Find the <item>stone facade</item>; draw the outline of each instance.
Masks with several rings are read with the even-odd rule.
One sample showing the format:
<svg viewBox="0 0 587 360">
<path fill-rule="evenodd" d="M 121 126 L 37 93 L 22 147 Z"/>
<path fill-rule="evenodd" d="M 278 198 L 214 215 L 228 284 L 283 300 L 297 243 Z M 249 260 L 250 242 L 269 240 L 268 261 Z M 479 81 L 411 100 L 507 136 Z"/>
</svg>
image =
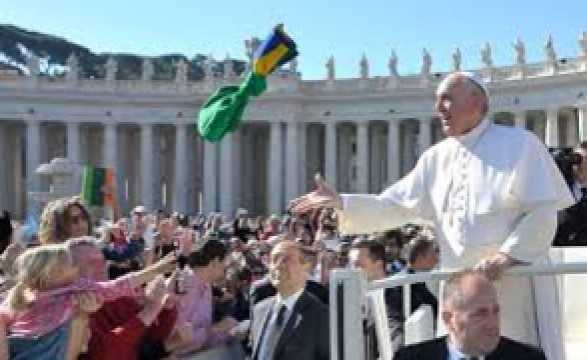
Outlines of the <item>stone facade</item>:
<svg viewBox="0 0 587 360">
<path fill-rule="evenodd" d="M 199 108 L 213 90 L 223 85 L 238 83 L 241 79 L 233 75 L 221 78 L 207 76 L 201 83 L 182 79 L 166 82 L 151 80 L 152 73 L 137 81 L 117 80 L 113 62 L 109 64 L 111 76 L 104 79 L 87 79 L 74 76 L 52 81 L 34 74 L 23 76 L 8 72 L 0 74 L 0 206 L 24 218 L 29 200 L 25 194 L 29 191 L 41 191 L 49 185 L 33 174 L 39 165 L 56 157 L 68 157 L 73 163 L 116 168 L 122 209 L 141 203 L 152 209 L 174 209 L 190 213 L 216 211 L 231 215 L 238 207 L 246 207 L 253 213 L 281 213 L 290 199 L 311 189 L 313 174 L 319 171 L 342 192 L 377 192 L 410 170 L 421 152 L 442 138 L 434 108 L 434 90 L 444 73 L 402 75 L 392 70 L 387 77 L 371 77 L 363 68 L 357 79 L 336 79 L 333 58 L 325 80 L 304 80 L 294 71 L 283 70 L 269 78 L 269 92 L 252 102 L 239 129 L 216 144 L 206 143 L 199 138 L 194 124 Z M 578 58 L 558 59 L 555 67 L 549 58 L 543 62 L 494 67 L 488 49 L 484 49 L 484 68 L 475 71 L 486 80 L 491 95 L 490 115 L 496 122 L 525 127 L 536 133 L 549 146 L 571 146 L 581 140 L 587 140 L 587 58 L 580 50 Z M 431 63 L 429 56 L 422 62 Z"/>
</svg>

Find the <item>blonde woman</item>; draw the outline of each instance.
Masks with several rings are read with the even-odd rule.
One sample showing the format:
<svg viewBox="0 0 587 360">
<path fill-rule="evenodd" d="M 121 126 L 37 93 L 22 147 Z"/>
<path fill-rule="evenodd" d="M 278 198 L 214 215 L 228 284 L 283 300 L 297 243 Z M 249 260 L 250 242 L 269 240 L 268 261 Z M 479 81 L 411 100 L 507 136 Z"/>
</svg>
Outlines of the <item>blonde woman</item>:
<svg viewBox="0 0 587 360">
<path fill-rule="evenodd" d="M 171 256 L 146 269 L 131 273 L 115 280 L 102 282 L 78 278 L 78 268 L 74 265 L 69 244 L 51 244 L 29 249 L 19 256 L 16 262 L 17 273 L 16 284 L 11 290 L 0 308 L 0 326 L 6 335 L 11 335 L 9 342 L 10 358 L 38 358 L 39 352 L 30 353 L 35 350 L 31 345 L 39 345 L 43 350 L 41 359 L 62 359 L 66 350 L 68 324 L 74 315 L 81 295 L 87 292 L 98 294 L 103 301 L 109 301 L 125 296 L 135 296 L 137 287 L 154 278 L 157 274 L 169 272 L 174 268 L 175 259 Z M 6 342 L 2 342 L 2 346 L 6 347 Z"/>
</svg>

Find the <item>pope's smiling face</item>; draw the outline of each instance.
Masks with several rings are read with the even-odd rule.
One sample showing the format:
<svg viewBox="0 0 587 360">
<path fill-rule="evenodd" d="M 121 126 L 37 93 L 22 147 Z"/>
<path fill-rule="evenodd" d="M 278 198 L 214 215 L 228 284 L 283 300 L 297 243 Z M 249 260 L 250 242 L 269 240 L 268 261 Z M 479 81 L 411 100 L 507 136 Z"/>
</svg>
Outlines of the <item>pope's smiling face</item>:
<svg viewBox="0 0 587 360">
<path fill-rule="evenodd" d="M 438 87 L 436 94 L 436 101 L 435 105 L 441 124 L 444 133 L 448 136 L 458 136 L 466 134 L 479 124 L 483 117 L 483 106 L 484 108 L 483 96 L 474 84 L 471 84 L 470 80 L 457 74 L 452 74 L 447 77 Z"/>
</svg>

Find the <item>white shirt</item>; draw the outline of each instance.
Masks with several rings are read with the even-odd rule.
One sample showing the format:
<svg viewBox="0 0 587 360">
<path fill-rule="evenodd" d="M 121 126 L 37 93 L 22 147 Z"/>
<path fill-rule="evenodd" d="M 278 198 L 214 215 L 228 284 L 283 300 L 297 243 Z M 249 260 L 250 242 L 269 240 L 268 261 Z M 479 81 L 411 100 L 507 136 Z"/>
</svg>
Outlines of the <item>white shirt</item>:
<svg viewBox="0 0 587 360">
<path fill-rule="evenodd" d="M 282 305 L 285 305 L 287 309 L 284 315 L 283 322 L 284 326 L 286 324 L 293 311 L 294 307 L 305 288 L 304 285 L 299 291 L 291 295 L 286 298 L 282 298 L 279 292 L 276 296 L 276 300 L 273 307 L 272 317 L 271 322 L 275 321 L 279 310 Z"/>
<path fill-rule="evenodd" d="M 466 355 L 461 352 L 450 342 L 448 338 L 446 340 L 448 352 L 448 359 L 446 360 L 458 360 L 469 359 L 473 356 Z M 486 359 L 485 358 L 484 356 L 477 356 L 477 359 L 482 360 Z"/>
<path fill-rule="evenodd" d="M 587 187 L 587 186 L 583 185 L 579 183 L 575 182 L 572 187 L 572 192 L 576 202 L 578 202 L 581 200 L 582 196 L 582 188 L 583 188 Z"/>
</svg>

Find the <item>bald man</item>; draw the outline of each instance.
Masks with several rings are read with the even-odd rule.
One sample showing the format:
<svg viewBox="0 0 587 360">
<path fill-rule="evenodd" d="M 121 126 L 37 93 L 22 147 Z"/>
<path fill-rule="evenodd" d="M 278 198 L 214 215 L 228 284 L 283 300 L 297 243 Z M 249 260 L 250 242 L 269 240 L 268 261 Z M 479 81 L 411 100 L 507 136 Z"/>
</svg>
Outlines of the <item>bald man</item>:
<svg viewBox="0 0 587 360">
<path fill-rule="evenodd" d="M 411 172 L 379 195 L 347 194 L 340 195 L 319 178 L 315 191 L 292 201 L 291 211 L 303 213 L 318 207 L 333 207 L 339 211 L 340 230 L 346 233 L 370 233 L 397 227 L 418 218 L 434 224 L 440 251 L 440 264 L 442 268 L 477 268 L 493 280 L 498 280 L 506 269 L 518 265 L 534 263 L 545 258 L 556 229 L 557 211 L 569 206 L 574 201 L 563 178 L 543 143 L 534 135 L 522 128 L 502 126 L 493 123 L 487 116 L 489 107 L 488 94 L 483 82 L 472 73 L 458 72 L 449 75 L 437 86 L 435 107 L 446 138 L 425 151 Z M 552 360 L 565 358 L 560 328 L 560 320 L 555 315 L 558 308 L 555 283 L 551 281 L 538 290 L 532 288 L 532 280 L 527 278 L 506 278 L 496 283 L 502 307 L 502 326 L 504 334 L 520 341 L 542 346 Z M 540 301 L 545 311 L 539 311 L 537 321 L 536 306 Z M 540 298 L 534 299 L 535 291 L 541 292 Z"/>
<path fill-rule="evenodd" d="M 478 271 L 466 270 L 453 275 L 445 284 L 442 296 L 443 303 L 441 311 L 441 319 L 448 331 L 448 336 L 401 348 L 394 356 L 394 360 L 459 360 L 463 359 L 472 360 L 546 360 L 544 354 L 534 347 L 517 342 L 500 335 L 500 306 L 498 302 L 496 290 L 491 281 L 482 273 Z"/>
</svg>

